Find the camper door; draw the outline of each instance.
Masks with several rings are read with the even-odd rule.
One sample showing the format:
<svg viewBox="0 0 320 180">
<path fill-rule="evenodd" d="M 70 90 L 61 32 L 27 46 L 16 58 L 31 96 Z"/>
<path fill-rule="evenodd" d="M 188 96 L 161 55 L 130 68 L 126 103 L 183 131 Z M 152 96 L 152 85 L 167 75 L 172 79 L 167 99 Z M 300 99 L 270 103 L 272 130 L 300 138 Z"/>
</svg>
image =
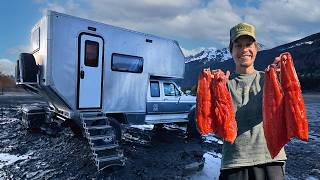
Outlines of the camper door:
<svg viewBox="0 0 320 180">
<path fill-rule="evenodd" d="M 79 37 L 79 63 L 78 70 L 78 98 L 77 102 L 78 109 L 94 109 L 101 108 L 102 96 L 102 89 L 103 75 L 102 77 L 103 69 L 103 57 L 104 41 L 100 36 L 92 35 L 86 33 L 82 33 Z"/>
</svg>

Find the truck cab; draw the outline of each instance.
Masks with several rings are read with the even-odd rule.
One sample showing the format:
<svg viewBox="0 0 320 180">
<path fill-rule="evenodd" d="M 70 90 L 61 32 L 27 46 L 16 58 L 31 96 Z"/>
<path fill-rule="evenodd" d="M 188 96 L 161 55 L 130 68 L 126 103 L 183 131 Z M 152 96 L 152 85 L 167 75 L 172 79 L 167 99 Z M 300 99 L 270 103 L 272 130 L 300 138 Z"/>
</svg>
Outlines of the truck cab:
<svg viewBox="0 0 320 180">
<path fill-rule="evenodd" d="M 149 83 L 147 97 L 147 103 L 145 123 L 150 124 L 176 123 L 188 122 L 188 116 L 192 109 L 195 108 L 196 101 L 196 97 L 194 96 L 185 95 L 180 89 L 174 81 L 170 79 L 160 79 L 152 78 Z"/>
</svg>

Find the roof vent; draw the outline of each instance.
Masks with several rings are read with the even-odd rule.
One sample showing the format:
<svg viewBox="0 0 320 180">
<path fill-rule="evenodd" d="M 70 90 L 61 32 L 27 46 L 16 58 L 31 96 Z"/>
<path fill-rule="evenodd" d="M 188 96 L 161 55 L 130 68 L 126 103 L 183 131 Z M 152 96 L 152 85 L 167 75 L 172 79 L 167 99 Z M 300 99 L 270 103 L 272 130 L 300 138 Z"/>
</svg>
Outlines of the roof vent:
<svg viewBox="0 0 320 180">
<path fill-rule="evenodd" d="M 88 26 L 88 30 L 95 31 L 97 30 L 95 29 L 97 28 L 93 27 Z"/>
<path fill-rule="evenodd" d="M 150 39 L 146 39 L 146 42 L 151 43 L 152 43 L 152 40 Z"/>
</svg>

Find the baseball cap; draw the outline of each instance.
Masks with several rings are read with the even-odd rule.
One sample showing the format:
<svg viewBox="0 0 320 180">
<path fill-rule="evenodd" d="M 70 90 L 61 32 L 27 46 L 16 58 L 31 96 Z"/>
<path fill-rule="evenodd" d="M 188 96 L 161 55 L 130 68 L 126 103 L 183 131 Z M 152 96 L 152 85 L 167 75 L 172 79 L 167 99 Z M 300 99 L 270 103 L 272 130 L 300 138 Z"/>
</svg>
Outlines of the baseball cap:
<svg viewBox="0 0 320 180">
<path fill-rule="evenodd" d="M 255 41 L 256 39 L 256 34 L 255 27 L 253 25 L 246 23 L 240 23 L 230 29 L 230 44 L 231 44 L 239 37 L 243 35 L 247 35 L 252 37 Z"/>
</svg>

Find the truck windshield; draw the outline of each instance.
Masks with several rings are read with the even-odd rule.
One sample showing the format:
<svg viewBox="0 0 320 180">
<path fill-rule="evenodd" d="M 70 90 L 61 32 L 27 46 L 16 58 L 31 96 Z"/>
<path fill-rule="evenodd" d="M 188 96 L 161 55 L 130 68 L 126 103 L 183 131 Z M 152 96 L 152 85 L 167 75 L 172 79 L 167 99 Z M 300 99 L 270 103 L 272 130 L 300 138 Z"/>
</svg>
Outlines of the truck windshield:
<svg viewBox="0 0 320 180">
<path fill-rule="evenodd" d="M 173 83 L 164 83 L 164 90 L 165 96 L 179 96 L 181 95 L 180 92 Z"/>
<path fill-rule="evenodd" d="M 154 82 L 150 82 L 150 89 L 151 97 L 160 97 L 160 93 L 159 82 L 153 81 Z"/>
</svg>

